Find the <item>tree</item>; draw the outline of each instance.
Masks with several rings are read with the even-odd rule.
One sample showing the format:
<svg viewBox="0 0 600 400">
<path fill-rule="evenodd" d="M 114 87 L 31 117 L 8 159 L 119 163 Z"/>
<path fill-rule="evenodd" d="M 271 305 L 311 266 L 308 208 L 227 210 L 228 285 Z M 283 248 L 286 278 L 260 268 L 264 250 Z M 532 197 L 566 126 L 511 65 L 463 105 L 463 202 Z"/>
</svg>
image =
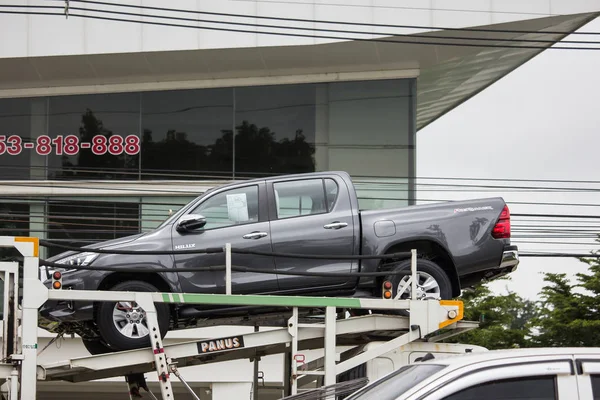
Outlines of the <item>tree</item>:
<svg viewBox="0 0 600 400">
<path fill-rule="evenodd" d="M 545 281 L 549 283 L 542 289 L 540 306 L 541 310 L 540 315 L 532 321 L 539 328 L 539 334 L 535 337 L 534 344 L 538 346 L 556 347 L 565 346 L 577 347 L 600 346 L 600 336 L 598 332 L 600 328 L 600 261 L 596 258 L 582 258 L 581 261 L 590 265 L 587 273 L 576 273 L 576 282 L 571 284 L 565 274 L 545 273 Z"/>
<path fill-rule="evenodd" d="M 485 347 L 489 349 L 496 349 L 531 346 L 532 326 L 529 322 L 538 316 L 538 308 L 535 302 L 521 297 L 510 290 L 506 295 L 494 295 L 485 282 L 477 285 L 471 290 L 464 292 L 460 299 L 464 302 L 464 320 L 477 321 L 481 322 L 479 328 L 451 338 L 447 341 L 473 344 Z"/>
</svg>

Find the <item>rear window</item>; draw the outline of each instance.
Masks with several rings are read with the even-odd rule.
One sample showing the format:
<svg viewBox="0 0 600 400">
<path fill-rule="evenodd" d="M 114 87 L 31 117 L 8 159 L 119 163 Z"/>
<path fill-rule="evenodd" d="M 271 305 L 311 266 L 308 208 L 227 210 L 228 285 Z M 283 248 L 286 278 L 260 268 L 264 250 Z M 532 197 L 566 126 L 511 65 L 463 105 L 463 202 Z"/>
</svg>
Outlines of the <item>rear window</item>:
<svg viewBox="0 0 600 400">
<path fill-rule="evenodd" d="M 419 364 L 417 365 L 407 365 L 392 373 L 365 387 L 346 399 L 347 400 L 393 400 L 422 381 L 446 367 L 444 365 L 430 364 Z"/>
</svg>

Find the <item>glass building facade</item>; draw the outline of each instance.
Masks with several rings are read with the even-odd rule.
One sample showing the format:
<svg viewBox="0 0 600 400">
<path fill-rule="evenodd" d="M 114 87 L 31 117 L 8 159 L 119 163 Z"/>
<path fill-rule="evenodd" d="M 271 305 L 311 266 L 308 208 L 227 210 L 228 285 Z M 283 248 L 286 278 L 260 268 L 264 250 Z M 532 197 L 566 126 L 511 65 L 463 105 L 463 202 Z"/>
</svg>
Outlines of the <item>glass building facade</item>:
<svg viewBox="0 0 600 400">
<path fill-rule="evenodd" d="M 160 91 L 0 99 L 0 123 L 5 139 L 15 135 L 34 147 L 9 154 L 7 149 L 0 157 L 1 180 L 6 184 L 17 181 L 65 181 L 65 188 L 73 181 L 136 181 L 161 187 L 163 181 L 219 181 L 328 170 L 348 171 L 355 181 L 361 208 L 371 208 L 403 206 L 411 202 L 415 159 L 415 79 L 398 79 Z M 0 197 L 0 230 L 6 234 L 16 232 L 79 244 L 124 236 L 153 228 L 167 216 L 168 210 L 174 210 L 196 196 L 146 196 L 124 195 L 115 192 L 114 196 L 98 198 L 42 196 Z M 139 143 L 139 152 L 96 155 L 91 148 L 79 148 L 75 155 L 58 154 L 56 146 L 46 155 L 36 152 L 41 137 L 55 138 L 73 135 L 81 142 L 89 142 L 100 134 L 110 143 L 111 136 L 134 136 Z"/>
</svg>

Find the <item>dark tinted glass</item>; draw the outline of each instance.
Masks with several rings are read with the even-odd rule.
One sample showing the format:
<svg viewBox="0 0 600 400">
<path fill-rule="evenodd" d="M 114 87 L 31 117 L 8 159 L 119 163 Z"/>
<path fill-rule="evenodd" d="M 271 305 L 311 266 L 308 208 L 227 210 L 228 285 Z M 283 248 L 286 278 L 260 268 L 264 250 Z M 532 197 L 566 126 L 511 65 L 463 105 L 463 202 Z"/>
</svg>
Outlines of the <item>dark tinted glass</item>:
<svg viewBox="0 0 600 400">
<path fill-rule="evenodd" d="M 593 398 L 595 400 L 600 400 L 600 375 L 591 375 L 591 382 L 592 386 Z"/>
<path fill-rule="evenodd" d="M 30 236 L 29 231 L 30 218 L 29 214 L 30 208 L 29 204 L 9 203 L 0 203 L 0 236 Z M 20 253 L 15 248 L 0 247 L 0 261 L 13 261 L 15 257 L 21 257 Z"/>
<path fill-rule="evenodd" d="M 231 177 L 233 173 L 233 144 L 232 140 L 233 118 L 233 89 L 208 89 L 152 92 L 142 94 L 142 125 L 143 129 L 141 170 L 142 168 L 143 179 L 202 179 L 213 177 Z"/>
<path fill-rule="evenodd" d="M 139 151 L 131 151 L 131 156 L 125 151 L 124 143 L 128 135 L 139 138 L 140 130 L 139 126 L 140 110 L 139 94 L 133 93 L 120 94 L 65 96 L 51 98 L 49 104 L 49 127 L 48 136 L 53 140 L 60 136 L 65 140 L 62 144 L 54 144 L 51 152 L 48 156 L 50 170 L 48 175 L 50 179 L 139 179 L 138 165 Z M 78 148 L 68 147 L 73 139 L 66 140 L 70 134 L 78 139 Z M 84 148 L 84 143 L 89 144 L 89 148 Z M 113 143 L 116 147 L 108 146 Z M 62 154 L 56 154 L 61 151 L 62 146 Z"/>
<path fill-rule="evenodd" d="M 31 152 L 35 157 L 35 150 L 25 149 L 24 144 L 31 141 L 31 112 L 30 101 L 27 99 L 0 99 L 0 170 L 2 175 L 0 179 L 5 180 L 30 179 L 30 160 Z"/>
<path fill-rule="evenodd" d="M 282 86 L 245 87 L 235 89 L 236 108 L 235 113 L 236 134 L 235 153 L 235 166 L 236 176 L 255 177 L 276 174 L 314 172 L 315 168 L 314 154 L 315 150 L 316 100 L 316 85 L 284 85 Z"/>
<path fill-rule="evenodd" d="M 139 204 L 135 203 L 115 202 L 70 201 L 51 201 L 48 206 L 48 240 L 56 240 L 68 245 L 81 246 L 95 242 L 119 238 L 139 233 L 140 229 L 139 214 Z M 49 248 L 49 257 L 65 251 L 57 248 Z"/>
<path fill-rule="evenodd" d="M 556 399 L 555 379 L 554 376 L 544 376 L 540 377 L 535 377 L 515 379 L 499 380 L 490 382 L 469 388 L 444 398 L 444 400 L 477 400 L 481 399 L 492 400 L 513 400 L 517 399 L 538 400 L 552 400 Z"/>
</svg>

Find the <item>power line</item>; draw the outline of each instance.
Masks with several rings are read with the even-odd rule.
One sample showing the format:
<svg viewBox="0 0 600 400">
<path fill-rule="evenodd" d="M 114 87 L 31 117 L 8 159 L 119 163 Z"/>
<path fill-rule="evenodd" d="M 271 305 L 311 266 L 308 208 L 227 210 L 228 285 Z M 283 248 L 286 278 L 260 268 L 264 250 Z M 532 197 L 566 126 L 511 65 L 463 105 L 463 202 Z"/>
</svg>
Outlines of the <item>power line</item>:
<svg viewBox="0 0 600 400">
<path fill-rule="evenodd" d="M 444 46 L 467 47 L 490 48 L 536 49 L 546 50 L 550 49 L 555 50 L 600 50 L 600 47 L 582 47 L 552 46 L 548 47 L 542 46 L 529 46 L 519 45 L 515 46 L 488 44 L 462 43 L 444 43 L 431 41 L 379 39 L 373 38 L 373 39 L 353 37 L 345 37 L 321 35 L 313 35 L 294 33 L 276 32 L 212 27 L 189 25 L 141 20 L 138 21 L 134 20 L 93 15 L 79 14 L 69 12 L 69 16 L 73 17 L 93 19 L 106 21 L 123 22 L 151 25 L 171 27 L 190 28 L 194 29 L 256 34 L 280 36 L 315 38 L 341 40 L 388 43 L 398 43 L 418 45 L 429 45 Z M 54 13 L 7 11 L 0 11 L 0 13 L 23 14 L 30 14 L 35 13 L 41 15 L 62 15 Z"/>
<path fill-rule="evenodd" d="M 524 39 L 502 38 L 469 37 L 463 36 L 450 36 L 423 34 L 415 34 L 403 35 L 396 32 L 375 32 L 321 28 L 293 26 L 288 26 L 243 22 L 211 20 L 169 16 L 163 16 L 111 10 L 92 9 L 81 7 L 76 7 L 70 6 L 70 10 L 88 11 L 116 15 L 121 15 L 148 18 L 155 18 L 167 20 L 183 21 L 201 23 L 222 24 L 236 26 L 248 26 L 252 27 L 319 32 L 337 33 L 344 34 L 375 35 L 394 36 L 407 36 L 413 38 L 437 39 L 446 40 L 460 40 L 490 42 L 506 42 L 513 43 L 517 42 L 530 43 L 543 43 L 554 44 L 558 41 L 543 39 Z M 584 41 L 562 40 L 561 43 L 578 44 L 600 44 L 600 42 Z M 140 6 L 142 9 L 146 6 Z"/>
<path fill-rule="evenodd" d="M 381 5 L 368 4 L 336 3 L 331 3 L 323 2 L 322 0 L 317 3 L 310 3 L 299 1 L 263 0 L 230 0 L 238 2 L 284 4 L 298 5 L 321 6 L 349 7 L 362 8 L 391 9 L 426 11 L 436 11 L 470 13 L 497 14 L 522 15 L 528 15 L 548 17 L 551 16 L 560 16 L 561 14 L 546 13 L 538 12 L 510 11 L 492 10 L 448 8 L 428 7 L 421 7 Z"/>
<path fill-rule="evenodd" d="M 399 182 L 396 180 L 406 180 L 410 179 L 419 180 L 474 181 L 509 182 L 558 183 L 589 184 L 595 184 L 600 185 L 600 180 L 575 180 L 547 179 L 519 178 L 492 178 L 470 177 L 457 177 L 423 176 L 418 175 L 412 176 L 398 176 L 394 177 L 373 175 L 369 176 L 353 175 L 352 180 L 359 183 L 392 184 L 390 185 L 406 184 L 406 182 Z M 144 168 L 147 174 L 158 175 L 163 174 L 167 176 L 182 176 L 196 178 L 224 178 L 220 175 L 207 175 L 205 172 L 228 174 L 232 171 L 205 171 L 173 169 L 162 169 Z M 130 168 L 131 171 L 125 168 L 90 167 L 68 167 L 69 171 L 75 171 L 105 173 L 139 174 L 137 168 Z M 276 176 L 288 173 L 286 172 L 266 172 L 236 171 L 236 179 L 243 180 L 256 178 L 256 174 L 261 177 Z M 0 164 L 1 168 L 26 169 L 37 169 L 60 170 L 65 168 L 61 166 L 57 167 L 47 166 L 23 166 L 4 164 Z M 458 184 L 451 184 L 435 183 L 439 185 L 453 186 Z M 152 184 L 152 182 L 146 181 L 138 181 L 138 183 L 145 183 Z M 432 185 L 425 183 L 421 184 L 417 183 L 417 185 Z M 237 174 L 246 174 L 239 178 Z M 231 178 L 231 176 L 225 176 L 227 178 Z M 479 185 L 471 185 L 476 187 Z"/>
<path fill-rule="evenodd" d="M 388 24 L 327 20 L 308 19 L 241 14 L 203 11 L 138 5 L 132 5 L 98 1 L 86 0 L 70 0 L 76 2 L 103 5 L 160 11 L 165 12 L 188 13 L 200 15 L 209 15 L 240 18 L 249 18 L 256 19 L 273 20 L 289 22 L 301 22 L 317 24 L 330 24 L 352 26 L 363 26 L 389 28 L 416 29 L 441 30 L 452 31 L 475 32 L 501 33 L 522 34 L 542 34 L 565 35 L 569 34 L 584 35 L 600 35 L 600 32 L 573 32 L 573 33 L 562 31 L 539 31 L 517 30 L 482 28 L 463 28 L 430 26 Z"/>
</svg>

